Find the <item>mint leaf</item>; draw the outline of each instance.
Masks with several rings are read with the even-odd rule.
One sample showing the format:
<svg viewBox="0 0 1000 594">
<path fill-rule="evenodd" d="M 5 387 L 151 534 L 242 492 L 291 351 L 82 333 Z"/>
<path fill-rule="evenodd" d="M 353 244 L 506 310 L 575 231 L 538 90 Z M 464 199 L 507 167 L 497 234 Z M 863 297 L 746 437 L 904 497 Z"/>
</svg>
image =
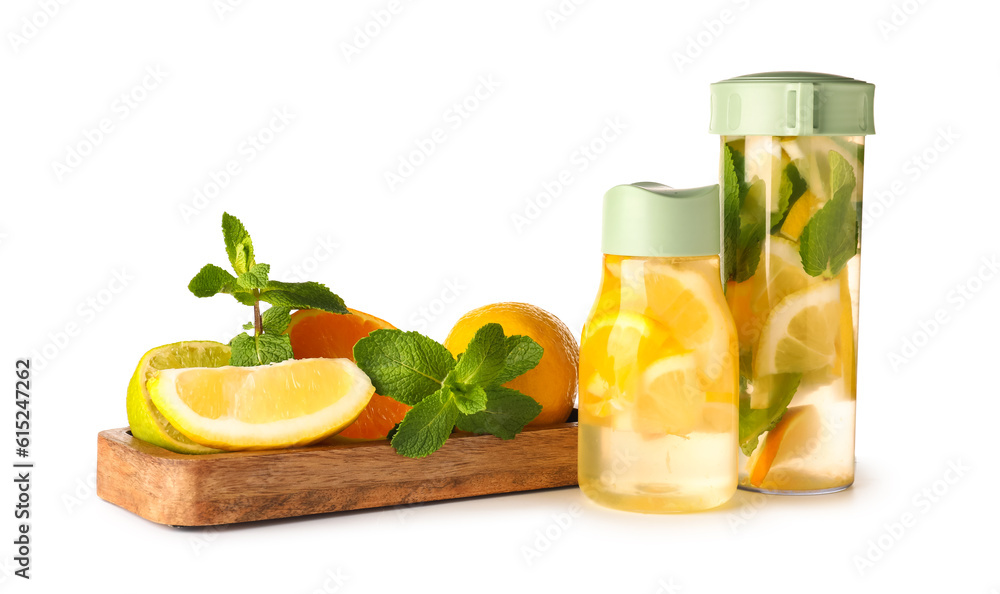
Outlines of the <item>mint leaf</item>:
<svg viewBox="0 0 1000 594">
<path fill-rule="evenodd" d="M 287 335 L 271 334 L 264 334 L 256 336 L 251 336 L 244 332 L 235 337 L 230 341 L 231 353 L 230 365 L 237 366 L 250 366 L 265 365 L 283 361 L 293 358 L 290 339 Z"/>
<path fill-rule="evenodd" d="M 857 252 L 858 242 L 858 226 L 857 209 L 851 202 L 851 195 L 856 184 L 853 168 L 837 151 L 830 151 L 829 156 L 831 197 L 821 209 L 815 213 L 806 225 L 800 238 L 800 252 L 804 270 L 812 276 L 824 275 L 828 277 L 834 277 Z"/>
<path fill-rule="evenodd" d="M 217 266 L 211 264 L 207 264 L 195 275 L 189 283 L 188 288 L 195 296 L 200 298 L 213 296 L 219 293 L 231 292 L 237 279 L 225 270 Z"/>
<path fill-rule="evenodd" d="M 453 395 L 449 388 L 441 388 L 414 405 L 401 422 L 391 439 L 392 446 L 399 454 L 412 458 L 422 458 L 434 452 L 442 446 L 452 431 L 459 414 Z"/>
<path fill-rule="evenodd" d="M 507 345 L 502 326 L 496 323 L 491 323 L 483 326 L 478 330 L 468 345 L 464 353 L 448 376 L 448 380 L 464 384 L 472 383 L 481 384 L 488 384 L 494 381 L 504 368 L 507 355 Z"/>
<path fill-rule="evenodd" d="M 227 254 L 230 262 L 237 274 L 242 274 L 246 272 L 255 264 L 253 247 L 249 234 L 239 219 L 224 212 L 222 226 Z"/>
<path fill-rule="evenodd" d="M 270 268 L 269 264 L 254 264 L 248 271 L 240 275 L 237 280 L 237 286 L 241 289 L 247 291 L 254 289 L 259 289 L 263 288 L 267 285 Z"/>
<path fill-rule="evenodd" d="M 473 414 L 482 411 L 486 408 L 488 397 L 485 389 L 477 385 L 469 386 L 449 387 L 453 394 L 456 406 L 461 414 Z"/>
<path fill-rule="evenodd" d="M 499 386 L 490 386 L 485 389 L 487 396 L 486 410 L 473 414 L 460 416 L 457 422 L 458 429 L 479 434 L 491 434 L 505 440 L 514 438 L 523 428 L 526 424 L 536 418 L 542 409 L 541 405 L 532 398 L 516 390 Z"/>
<path fill-rule="evenodd" d="M 771 406 L 765 409 L 750 409 L 750 395 L 741 395 L 740 399 L 739 420 L 739 441 L 741 449 L 745 455 L 750 456 L 759 443 L 759 435 L 774 428 L 783 416 L 799 385 L 801 378 L 801 374 L 779 374 L 771 376 L 770 397 Z M 755 388 L 765 389 L 764 386 L 755 386 Z"/>
<path fill-rule="evenodd" d="M 325 285 L 315 282 L 305 282 L 293 283 L 270 280 L 260 292 L 260 300 L 274 305 L 286 307 L 293 309 L 317 309 L 331 313 L 346 314 L 350 313 L 341 298 L 329 290 Z"/>
<path fill-rule="evenodd" d="M 739 224 L 741 189 L 740 177 L 743 173 L 741 168 L 738 176 L 734 156 L 736 152 L 727 145 L 724 145 L 723 154 L 723 216 L 724 220 L 723 227 L 725 234 L 723 241 L 723 260 L 725 268 L 724 277 L 729 279 L 734 277 L 736 266 L 736 251 L 739 233 Z M 742 156 L 740 156 L 741 164 L 743 161 Z"/>
<path fill-rule="evenodd" d="M 254 322 L 248 322 L 244 324 L 243 324 L 242 328 L 245 330 L 250 330 L 254 329 Z"/>
<path fill-rule="evenodd" d="M 357 365 L 369 376 L 378 394 L 390 397 L 405 404 L 415 405 L 440 389 L 445 379 L 456 364 L 450 352 L 442 345 L 416 332 L 405 332 L 398 330 L 378 329 L 356 343 L 353 350 Z"/>
<path fill-rule="evenodd" d="M 252 337 L 245 332 L 243 332 L 232 339 L 229 344 L 231 351 L 230 365 L 243 367 L 259 365 L 256 354 L 256 346 Z"/>
<path fill-rule="evenodd" d="M 503 369 L 495 379 L 493 383 L 499 385 L 504 384 L 529 371 L 537 366 L 543 355 L 543 348 L 528 336 L 515 335 L 507 338 L 506 343 L 507 355 Z"/>
<path fill-rule="evenodd" d="M 266 333 L 283 334 L 287 328 L 290 322 L 290 309 L 285 307 L 273 306 L 261 314 L 261 319 L 263 328 Z"/>
<path fill-rule="evenodd" d="M 737 282 L 742 282 L 752 277 L 757 269 L 761 255 L 763 242 L 766 235 L 765 225 L 761 222 L 754 220 L 747 220 L 742 216 L 736 251 L 736 263 L 734 271 L 734 277 Z"/>
<path fill-rule="evenodd" d="M 392 435 L 391 442 L 398 453 L 411 457 L 423 457 L 441 447 L 456 423 L 466 431 L 491 434 L 510 440 L 541 412 L 542 407 L 530 397 L 499 385 L 535 367 L 543 355 L 542 348 L 527 336 L 506 337 L 501 326 L 495 323 L 482 326 L 456 361 L 444 346 L 418 333 L 395 330 L 377 330 L 356 343 L 353 353 L 357 364 L 370 378 L 377 392 L 413 406 Z"/>
<path fill-rule="evenodd" d="M 797 167 L 794 162 L 790 162 L 782 171 L 779 189 L 779 202 L 777 212 L 773 214 L 771 221 L 772 221 L 771 232 L 773 233 L 779 230 L 785 219 L 791 206 L 802 196 L 807 188 L 807 183 L 801 176 Z"/>
</svg>

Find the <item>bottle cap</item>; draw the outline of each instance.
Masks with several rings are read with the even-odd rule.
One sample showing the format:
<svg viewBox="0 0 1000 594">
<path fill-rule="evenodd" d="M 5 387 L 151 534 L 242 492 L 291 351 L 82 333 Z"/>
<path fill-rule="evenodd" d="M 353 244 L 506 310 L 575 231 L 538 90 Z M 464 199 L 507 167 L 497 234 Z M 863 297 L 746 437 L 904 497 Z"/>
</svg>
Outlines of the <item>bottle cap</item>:
<svg viewBox="0 0 1000 594">
<path fill-rule="evenodd" d="M 663 257 L 675 257 L 719 255 L 721 248 L 721 203 L 718 185 L 687 189 L 675 189 L 654 182 L 642 182 L 633 184 L 615 186 L 604 195 L 602 249 L 605 254 L 628 256 Z"/>
<path fill-rule="evenodd" d="M 860 80 L 828 74 L 804 72 L 769 72 L 740 76 L 711 84 L 711 109 L 710 132 L 714 134 L 742 136 L 750 135 L 791 136 L 836 135 L 841 136 L 871 135 L 875 133 L 873 118 L 874 85 Z"/>
</svg>

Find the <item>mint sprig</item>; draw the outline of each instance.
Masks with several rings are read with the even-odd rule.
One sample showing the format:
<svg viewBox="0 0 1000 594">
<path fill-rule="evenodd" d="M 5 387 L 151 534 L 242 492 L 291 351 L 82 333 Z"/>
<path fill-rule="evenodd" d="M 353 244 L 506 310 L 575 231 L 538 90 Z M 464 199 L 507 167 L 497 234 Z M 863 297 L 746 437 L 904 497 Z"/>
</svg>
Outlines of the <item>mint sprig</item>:
<svg viewBox="0 0 1000 594">
<path fill-rule="evenodd" d="M 859 239 L 858 210 L 856 206 L 851 204 L 851 198 L 856 182 L 853 168 L 847 160 L 836 151 L 829 151 L 830 183 L 830 198 L 823 207 L 814 214 L 804 228 L 800 238 L 800 253 L 804 270 L 810 275 L 831 278 L 837 275 L 843 267 L 857 252 Z"/>
<path fill-rule="evenodd" d="M 480 328 L 457 361 L 444 346 L 419 333 L 385 329 L 376 330 L 355 344 L 354 353 L 356 363 L 370 378 L 378 393 L 413 406 L 391 434 L 391 444 L 398 453 L 411 458 L 425 457 L 441 447 L 456 426 L 461 430 L 511 439 L 541 412 L 541 406 L 531 397 L 501 385 L 534 368 L 542 357 L 543 349 L 528 336 L 506 337 L 500 324 L 490 323 Z"/>
<path fill-rule="evenodd" d="M 313 282 L 288 283 L 269 279 L 270 265 L 256 262 L 252 240 L 244 225 L 234 216 L 223 213 L 222 226 L 227 256 L 235 276 L 227 270 L 213 264 L 206 264 L 190 281 L 188 288 L 196 297 L 203 298 L 221 294 L 230 294 L 241 304 L 253 307 L 253 320 L 242 327 L 247 330 L 254 330 L 252 335 L 245 332 L 238 334 L 229 343 L 232 350 L 230 364 L 237 366 L 255 366 L 278 362 L 294 358 L 289 337 L 284 333 L 290 321 L 291 309 L 318 309 L 332 313 L 349 314 L 343 300 L 322 284 Z M 262 313 L 260 307 L 261 300 L 273 306 Z"/>
</svg>

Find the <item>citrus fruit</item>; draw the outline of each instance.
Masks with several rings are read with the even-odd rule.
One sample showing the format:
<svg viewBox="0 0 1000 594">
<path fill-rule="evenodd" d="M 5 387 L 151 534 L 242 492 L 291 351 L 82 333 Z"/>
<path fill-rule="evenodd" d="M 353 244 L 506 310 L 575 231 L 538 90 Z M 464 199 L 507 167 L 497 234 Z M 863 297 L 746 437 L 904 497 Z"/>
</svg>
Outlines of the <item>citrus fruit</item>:
<svg viewBox="0 0 1000 594">
<path fill-rule="evenodd" d="M 776 236 L 772 236 L 755 275 L 750 304 L 751 310 L 758 315 L 766 315 L 772 306 L 777 304 L 789 294 L 799 291 L 816 282 L 816 278 L 806 273 L 802 267 L 798 244 Z"/>
<path fill-rule="evenodd" d="M 368 377 L 350 359 L 316 359 L 285 361 L 265 366 L 170 369 L 159 371 L 146 383 L 153 403 L 170 423 L 191 440 L 204 445 L 225 450 L 268 449 L 306 445 L 322 439 L 346 427 L 358 417 L 375 391 Z"/>
<path fill-rule="evenodd" d="M 852 399 L 856 399 L 855 329 L 853 319 L 853 306 L 849 287 L 848 270 L 846 266 L 839 275 L 841 310 L 840 316 L 839 337 L 837 353 L 840 371 L 845 383 L 845 388 Z"/>
<path fill-rule="evenodd" d="M 735 361 L 719 360 L 720 356 L 735 359 L 735 325 L 723 295 L 707 280 L 719 274 L 718 267 L 712 268 L 706 263 L 685 263 L 687 267 L 704 264 L 705 270 L 686 269 L 680 265 L 646 261 L 645 266 L 644 291 L 623 295 L 622 308 L 631 311 L 642 311 L 667 329 L 672 341 L 681 346 L 684 350 L 695 352 L 699 369 L 712 381 L 722 378 L 726 369 L 734 368 Z M 719 390 L 729 390 L 728 386 L 720 386 Z"/>
<path fill-rule="evenodd" d="M 751 310 L 751 300 L 754 290 L 754 277 L 738 283 L 733 280 L 728 281 L 725 296 L 734 320 L 740 344 L 745 346 L 755 344 L 759 334 L 760 316 Z"/>
<path fill-rule="evenodd" d="M 228 364 L 230 359 L 230 348 L 220 343 L 209 341 L 187 341 L 161 346 L 150 350 L 141 358 L 131 379 L 127 391 L 127 414 L 131 432 L 134 437 L 175 452 L 186 454 L 197 454 L 216 453 L 220 450 L 207 447 L 192 441 L 170 424 L 153 404 L 145 382 L 159 370 L 192 367 L 220 367 Z"/>
<path fill-rule="evenodd" d="M 704 412 L 702 408 L 706 401 L 705 389 L 699 387 L 697 373 L 698 368 L 696 359 L 692 353 L 685 353 L 662 358 L 648 366 L 643 373 L 642 388 L 639 392 L 634 410 L 633 425 L 640 433 L 686 435 L 697 429 Z"/>
<path fill-rule="evenodd" d="M 517 390 L 535 399 L 542 407 L 542 412 L 527 426 L 538 426 L 565 422 L 572 411 L 577 389 L 579 350 L 575 337 L 559 318 L 535 306 L 522 303 L 498 303 L 477 308 L 463 315 L 452 329 L 444 342 L 445 347 L 456 356 L 464 352 L 476 332 L 486 323 L 497 323 L 501 325 L 506 336 L 521 335 L 530 337 L 544 349 L 542 359 L 535 368 L 503 385 Z"/>
<path fill-rule="evenodd" d="M 287 331 L 296 359 L 321 358 L 346 358 L 354 361 L 353 346 L 372 331 L 379 329 L 396 329 L 393 325 L 383 320 L 360 311 L 350 309 L 351 314 L 338 314 L 315 310 L 300 310 L 293 314 Z M 384 439 L 390 430 L 401 421 L 411 407 L 386 396 L 375 394 L 356 421 L 335 436 L 336 441 Z"/>
<path fill-rule="evenodd" d="M 814 213 L 819 210 L 822 204 L 818 197 L 809 190 L 806 190 L 789 209 L 788 213 L 784 220 L 780 229 L 780 233 L 793 241 L 797 241 L 806 225 Z"/>
<path fill-rule="evenodd" d="M 599 419 L 630 409 L 635 400 L 639 377 L 633 372 L 663 356 L 665 351 L 681 351 L 680 346 L 675 343 L 667 345 L 672 336 L 665 327 L 644 315 L 628 311 L 620 311 L 599 316 L 586 325 L 581 343 L 580 376 L 584 381 L 580 399 L 581 414 L 596 424 L 609 425 L 613 418 L 603 422 Z"/>
<path fill-rule="evenodd" d="M 834 363 L 836 356 L 836 343 L 840 328 L 840 283 L 836 281 L 823 281 L 787 296 L 772 309 L 764 325 L 754 359 L 755 377 L 780 373 L 802 373 L 822 368 Z"/>
<path fill-rule="evenodd" d="M 820 434 L 822 423 L 818 409 L 813 405 L 803 405 L 804 406 L 789 407 L 775 427 L 766 434 L 764 441 L 748 462 L 750 466 L 749 483 L 756 487 L 760 487 L 772 467 L 786 460 L 805 456 L 809 453 L 810 441 Z"/>
</svg>

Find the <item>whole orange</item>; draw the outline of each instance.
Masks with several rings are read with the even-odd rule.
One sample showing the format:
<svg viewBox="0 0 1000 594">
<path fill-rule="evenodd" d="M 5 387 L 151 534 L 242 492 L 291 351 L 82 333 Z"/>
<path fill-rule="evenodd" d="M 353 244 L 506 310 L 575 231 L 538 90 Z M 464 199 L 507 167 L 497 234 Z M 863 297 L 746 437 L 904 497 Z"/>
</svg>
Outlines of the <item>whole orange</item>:
<svg viewBox="0 0 1000 594">
<path fill-rule="evenodd" d="M 575 336 L 561 320 L 547 311 L 529 304 L 508 302 L 489 305 L 472 310 L 460 318 L 450 332 L 443 344 L 456 356 L 465 351 L 476 332 L 485 324 L 496 323 L 501 325 L 506 336 L 519 335 L 529 336 L 543 348 L 543 355 L 537 367 L 503 385 L 530 396 L 542 405 L 542 411 L 528 426 L 539 426 L 565 422 L 573 409 L 578 381 L 579 348 Z"/>
</svg>

